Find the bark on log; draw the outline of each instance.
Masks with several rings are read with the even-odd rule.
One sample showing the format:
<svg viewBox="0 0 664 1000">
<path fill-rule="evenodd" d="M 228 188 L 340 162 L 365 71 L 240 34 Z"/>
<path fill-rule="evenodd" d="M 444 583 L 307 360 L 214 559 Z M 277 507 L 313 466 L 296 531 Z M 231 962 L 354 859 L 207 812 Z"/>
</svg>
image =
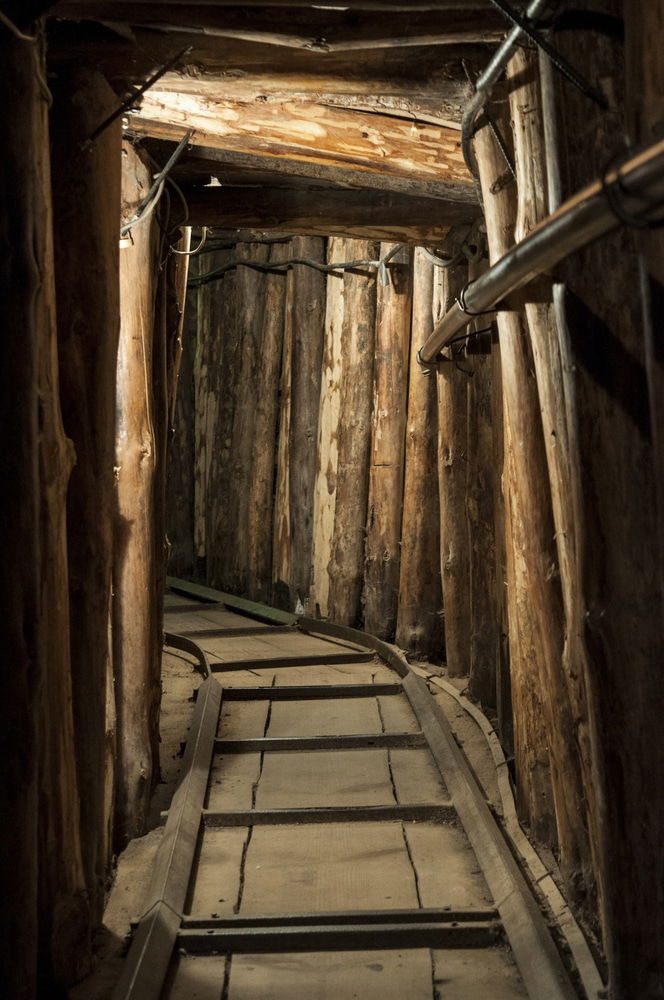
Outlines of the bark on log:
<svg viewBox="0 0 664 1000">
<path fill-rule="evenodd" d="M 487 353 L 474 352 L 470 343 L 463 364 L 471 373 L 467 385 L 467 492 L 466 507 L 469 539 L 470 573 L 470 613 L 469 686 L 471 696 L 485 708 L 495 709 L 497 704 L 496 686 L 499 639 L 499 614 L 496 602 L 495 497 L 497 476 L 494 449 L 492 363 L 490 344 Z M 469 279 L 473 281 L 485 268 L 475 264 L 469 267 Z M 488 317 L 481 317 L 468 330 L 486 328 Z M 491 336 L 491 331 L 478 335 L 484 339 L 482 351 Z"/>
<path fill-rule="evenodd" d="M 290 270 L 285 336 L 292 336 L 290 415 L 290 486 L 289 490 L 291 545 L 290 575 L 291 610 L 301 605 L 307 610 L 310 590 L 313 535 L 313 509 L 316 472 L 316 446 L 317 442 L 325 311 L 325 276 L 315 269 L 297 264 Z M 325 241 L 318 237 L 295 237 L 292 242 L 292 255 L 325 262 Z"/>
<path fill-rule="evenodd" d="M 575 526 L 571 504 L 569 440 L 565 410 L 563 365 L 550 291 L 545 290 L 549 301 L 526 302 L 525 311 L 534 362 L 547 462 L 564 614 L 562 648 L 556 635 L 547 653 L 539 658 L 543 676 L 543 702 L 549 739 L 561 867 L 571 897 L 588 911 L 595 909 L 594 879 L 585 802 L 594 800 L 587 725 L 588 705 L 583 677 L 585 672 L 577 644 L 566 637 L 580 625 L 573 608 L 576 600 L 573 567 L 576 544 Z M 519 49 L 510 64 L 508 76 L 518 84 L 510 95 L 513 124 L 519 205 L 514 240 L 522 240 L 546 214 L 546 168 L 537 61 L 533 55 Z M 555 594 L 550 596 L 550 633 L 559 626 L 552 612 L 558 608 L 558 585 Z M 546 538 L 542 529 L 542 554 L 547 558 Z M 529 478 L 532 483 L 536 469 L 529 465 Z"/>
<path fill-rule="evenodd" d="M 155 771 L 158 766 L 158 732 L 156 728 L 160 698 L 160 649 L 155 650 L 153 585 L 161 541 L 154 538 L 154 512 L 155 463 L 158 445 L 154 424 L 153 377 L 153 345 L 158 245 L 157 222 L 152 218 L 133 228 L 133 246 L 124 248 L 120 258 L 120 292 L 121 320 L 117 375 L 116 470 L 118 513 L 115 544 L 113 638 L 116 673 L 116 701 L 118 736 L 116 844 L 122 845 L 128 838 L 142 835 Z M 150 173 L 131 146 L 126 143 L 123 149 L 123 215 L 130 215 L 150 187 Z"/>
<path fill-rule="evenodd" d="M 543 711 L 544 679 L 550 672 L 541 668 L 562 654 L 562 625 L 552 518 L 536 385 L 531 375 L 532 361 L 527 333 L 519 313 L 505 310 L 497 314 L 502 368 L 505 439 L 504 491 L 506 506 L 506 539 L 510 657 L 518 804 L 521 816 L 530 826 L 536 841 L 554 845 L 556 838 L 548 744 L 554 734 L 547 730 Z M 484 201 L 490 259 L 493 264 L 512 245 L 516 213 L 516 194 L 513 182 L 505 176 L 505 162 L 488 128 L 479 130 L 475 142 Z"/>
<path fill-rule="evenodd" d="M 273 544 L 273 601 L 276 606 L 285 610 L 291 610 L 290 581 L 292 577 L 292 552 L 290 543 L 291 531 L 290 480 L 290 442 L 293 340 L 289 318 L 292 299 L 292 282 L 287 287 L 285 306 L 285 321 L 282 348 L 282 356 L 279 401 L 279 421 L 275 494 Z"/>
<path fill-rule="evenodd" d="M 658 541 L 654 443 L 649 409 L 648 344 L 636 298 L 624 293 L 640 286 L 634 236 L 625 229 L 575 255 L 561 271 L 567 285 L 565 303 L 579 451 L 574 513 L 579 535 L 579 638 L 585 645 L 595 800 L 590 831 L 598 858 L 605 948 L 609 966 L 611 998 L 658 995 L 664 982 L 661 909 L 663 810 L 662 798 L 653 794 L 652 776 L 664 772 L 662 663 L 661 558 Z M 602 172 L 625 128 L 623 47 L 617 40 L 575 33 L 564 40 L 564 53 L 596 80 L 611 80 L 611 108 L 601 113 L 565 87 L 558 91 L 560 119 L 575 141 L 566 145 L 561 162 L 563 198 Z M 662 35 L 661 4 L 629 13 L 630 33 L 639 18 L 656 54 Z M 607 3 L 607 13 L 627 14 L 627 4 Z M 648 54 L 644 65 L 659 57 Z M 653 859 L 644 869 L 642 858 Z"/>
<path fill-rule="evenodd" d="M 78 782 L 81 792 L 81 837 L 86 883 L 93 922 L 101 922 L 106 881 L 111 858 L 112 804 L 105 790 L 113 785 L 113 732 L 107 730 L 107 676 L 113 669 L 110 630 L 115 499 L 114 464 L 115 378 L 119 329 L 119 267 L 118 230 L 121 166 L 121 127 L 119 121 L 103 133 L 87 153 L 76 152 L 93 129 L 118 104 L 116 94 L 99 74 L 78 72 L 58 78 L 53 111 L 53 177 L 56 284 L 60 381 L 64 426 L 76 449 L 76 461 L 70 481 L 67 504 L 70 613 L 76 626 L 71 633 L 71 660 Z"/>
<path fill-rule="evenodd" d="M 438 495 L 437 454 L 437 408 L 435 379 L 423 376 L 416 359 L 417 351 L 433 330 L 433 265 L 425 258 L 421 249 L 415 249 L 412 271 L 412 320 L 405 453 L 405 470 L 396 644 L 432 662 L 441 662 L 443 651 L 442 600 L 440 568 L 440 511 Z"/>
<path fill-rule="evenodd" d="M 625 4 L 627 99 L 628 130 L 633 143 L 638 146 L 656 141 L 661 135 L 664 118 L 664 66 L 661 55 L 664 33 L 664 0 L 653 0 L 647 7 L 640 8 Z M 646 370 L 648 382 L 651 425 L 653 436 L 657 506 L 658 536 L 660 551 L 660 593 L 664 596 L 664 352 L 661 345 L 661 332 L 664 322 L 664 236 L 660 230 L 639 233 L 639 263 L 644 320 Z"/>
<path fill-rule="evenodd" d="M 494 467 L 496 480 L 494 495 L 495 586 L 495 603 L 499 633 L 496 654 L 496 708 L 500 741 L 507 757 L 514 757 L 514 732 L 511 689 L 507 582 L 506 520 L 504 490 L 505 438 L 502 390 L 502 369 L 499 349 L 492 349 L 492 412 Z"/>
<path fill-rule="evenodd" d="M 441 362 L 437 379 L 438 417 L 438 466 L 440 509 L 440 547 L 446 662 L 450 676 L 467 676 L 470 664 L 470 558 L 466 502 L 467 474 L 467 402 L 468 374 L 457 367 L 457 362 Z M 462 288 L 466 275 L 465 266 L 458 266 L 444 270 L 436 269 L 434 273 L 434 321 L 444 314 Z"/>
<path fill-rule="evenodd" d="M 248 500 L 248 596 L 251 600 L 270 602 L 272 598 L 272 534 L 274 515 L 274 481 L 276 457 L 280 375 L 283 344 L 287 282 L 285 275 L 267 274 L 263 278 L 264 312 L 260 362 L 255 389 L 254 461 Z M 275 263 L 287 259 L 291 252 L 290 244 L 275 244 L 270 248 L 269 261 Z"/>
<path fill-rule="evenodd" d="M 182 337 L 182 351 L 174 410 L 172 414 L 173 438 L 168 470 L 167 491 L 167 532 L 170 545 L 169 570 L 173 576 L 193 580 L 196 575 L 194 548 L 195 440 L 195 399 L 194 368 L 197 345 L 198 303 L 201 291 L 190 287 L 186 296 Z M 198 258 L 194 256 L 190 261 L 190 274 L 195 277 L 198 272 Z"/>
<path fill-rule="evenodd" d="M 328 617 L 332 549 L 336 516 L 337 479 L 339 455 L 339 425 L 342 403 L 343 354 L 342 343 L 344 316 L 344 278 L 342 272 L 332 272 L 327 275 L 326 292 L 325 335 L 323 356 L 315 489 L 312 559 L 312 587 L 310 603 L 317 616 Z M 342 260 L 346 241 L 340 238 L 331 238 L 328 242 L 328 261 Z"/>
<path fill-rule="evenodd" d="M 256 395 L 262 360 L 262 341 L 264 326 L 264 277 L 252 268 L 241 267 L 223 278 L 223 288 L 210 285 L 204 290 L 213 317 L 205 336 L 219 341 L 219 348 L 210 343 L 205 348 L 213 358 L 218 352 L 219 363 L 211 366 L 208 372 L 208 392 L 219 399 L 217 421 L 213 428 L 213 448 L 208 471 L 208 540 L 207 577 L 212 585 L 239 595 L 248 593 L 249 525 L 250 521 L 248 505 L 254 470 Z M 235 256 L 259 263 L 267 261 L 268 247 L 260 244 L 242 244 L 235 249 Z"/>
<path fill-rule="evenodd" d="M 341 624 L 354 625 L 360 620 L 368 489 L 368 467 L 371 437 L 371 395 L 375 334 L 375 273 L 358 271 L 344 272 L 344 313 L 342 335 L 342 351 L 344 367 L 338 438 L 338 463 L 336 481 L 336 497 L 335 526 L 330 558 L 329 618 Z M 357 240 L 346 240 L 344 259 L 376 259 L 378 248 L 376 244 Z"/>
<path fill-rule="evenodd" d="M 364 622 L 366 630 L 382 639 L 391 641 L 395 634 L 399 593 L 400 550 L 404 472 L 404 461 L 412 292 L 412 253 L 401 251 L 401 256 L 392 259 L 389 270 L 389 283 L 384 287 L 378 278 L 376 285 L 376 317 L 371 449 L 364 577 Z M 396 246 L 384 242 L 380 247 L 380 260 Z"/>
<path fill-rule="evenodd" d="M 41 950 L 40 987 L 55 992 L 54 971 L 67 974 L 87 955 L 83 872 L 79 840 L 77 788 L 70 700 L 66 566 L 64 551 L 64 492 L 73 456 L 60 422 L 56 355 L 47 110 L 44 90 L 45 66 L 43 47 L 18 40 L 5 31 L 1 43 L 3 71 L 0 75 L 0 98 L 5 111 L 0 125 L 3 153 L 4 182 L 0 196 L 0 282 L 10 335 L 2 338 L 2 421 L 4 563 L 12 571 L 3 574 L 2 597 L 6 665 L 0 711 L 4 775 L 0 788 L 0 811 L 6 819 L 0 851 L 0 914 L 12 933 L 4 935 L 0 951 L 0 974 L 5 992 L 21 1000 L 36 996 L 38 946 Z M 43 740 L 53 734 L 53 766 L 41 772 L 48 752 Z M 65 939 L 67 910 L 72 914 L 72 937 Z M 55 867 L 46 878 L 41 875 L 49 856 Z M 46 698 L 55 686 L 55 701 L 51 709 Z M 45 656 L 54 647 L 53 663 Z M 49 525 L 49 512 L 57 519 Z"/>
<path fill-rule="evenodd" d="M 196 414 L 195 418 L 194 543 L 197 577 L 207 582 L 212 580 L 207 567 L 208 550 L 216 533 L 215 491 L 208 491 L 215 448 L 215 432 L 224 407 L 229 405 L 229 397 L 224 384 L 217 389 L 217 379 L 226 377 L 226 366 L 221 366 L 222 346 L 226 346 L 220 331 L 226 331 L 228 327 L 224 310 L 230 311 L 230 303 L 233 297 L 236 275 L 233 270 L 224 274 L 223 280 L 212 285 L 198 288 L 198 336 L 194 368 Z M 205 271 L 225 265 L 235 253 L 234 249 L 205 255 Z M 227 461 L 230 443 L 220 442 L 219 460 Z M 216 288 L 215 294 L 211 294 L 212 287 Z"/>
</svg>

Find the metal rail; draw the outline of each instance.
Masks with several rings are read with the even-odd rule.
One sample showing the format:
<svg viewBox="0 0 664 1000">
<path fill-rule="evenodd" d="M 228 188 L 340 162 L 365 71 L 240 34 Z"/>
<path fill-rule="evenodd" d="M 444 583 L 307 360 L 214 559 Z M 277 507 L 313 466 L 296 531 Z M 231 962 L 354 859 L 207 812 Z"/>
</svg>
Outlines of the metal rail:
<svg viewBox="0 0 664 1000">
<path fill-rule="evenodd" d="M 343 644 L 346 662 L 352 662 L 353 651 L 362 648 L 366 659 L 376 653 L 400 678 L 394 683 L 237 687 L 224 693 L 215 679 L 209 675 L 199 689 L 181 781 L 168 812 L 144 914 L 135 926 L 132 946 L 113 1000 L 158 1000 L 174 954 L 268 954 L 359 950 L 489 948 L 507 937 L 531 1000 L 572 1000 L 577 994 L 540 910 L 438 708 L 422 680 L 414 674 L 399 650 L 358 631 L 302 617 L 291 631 Z M 437 824 L 463 825 L 494 899 L 494 907 L 461 908 L 448 907 L 387 910 L 283 913 L 184 914 L 196 858 L 205 830 L 261 827 L 302 826 L 328 823 Z M 205 807 L 215 754 L 263 753 L 286 750 L 362 750 L 380 748 L 427 748 L 449 793 L 433 801 L 376 805 L 257 808 L 255 797 L 251 808 L 219 811 Z M 216 737 L 223 696 L 235 702 L 276 701 L 388 696 L 408 699 L 420 728 L 413 732 L 382 732 L 353 735 L 268 738 L 243 739 L 223 739 Z M 191 640 L 170 636 L 171 643 L 192 652 L 197 645 Z M 254 613 L 270 618 L 270 610 L 257 606 Z M 200 605 L 201 614 L 210 614 L 210 603 Z M 227 608 L 226 602 L 215 601 L 218 610 Z"/>
<path fill-rule="evenodd" d="M 650 218 L 664 203 L 664 139 L 628 158 L 623 164 L 607 171 L 605 177 L 592 183 L 562 205 L 550 216 L 535 227 L 530 234 L 506 254 L 481 276 L 467 285 L 461 301 L 457 300 L 436 325 L 432 333 L 418 353 L 418 362 L 428 371 L 440 353 L 478 313 L 488 312 L 504 303 L 507 297 L 539 276 L 546 273 L 571 254 L 614 230 L 631 217 L 638 221 Z"/>
</svg>

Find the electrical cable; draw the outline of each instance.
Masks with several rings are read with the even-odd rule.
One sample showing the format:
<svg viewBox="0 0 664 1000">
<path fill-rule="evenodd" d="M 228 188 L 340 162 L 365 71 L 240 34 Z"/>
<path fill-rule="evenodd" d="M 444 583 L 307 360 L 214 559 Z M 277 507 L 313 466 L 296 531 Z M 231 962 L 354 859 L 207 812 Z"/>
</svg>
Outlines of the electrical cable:
<svg viewBox="0 0 664 1000">
<path fill-rule="evenodd" d="M 187 284 L 191 287 L 197 287 L 221 277 L 230 270 L 242 266 L 265 273 L 287 273 L 294 265 L 298 264 L 311 267 L 323 273 L 367 267 L 374 268 L 380 272 L 404 245 L 397 244 L 380 260 L 363 259 L 343 262 L 325 264 L 308 258 L 293 258 L 287 261 L 271 263 L 262 263 L 236 258 L 206 274 L 191 279 Z"/>
<path fill-rule="evenodd" d="M 523 15 L 504 0 L 489 0 L 497 8 L 517 27 L 543 51 L 548 55 L 553 65 L 586 96 L 605 110 L 608 108 L 608 103 L 603 93 L 588 82 L 533 26 L 529 17 Z"/>
<path fill-rule="evenodd" d="M 143 200 L 139 205 L 132 219 L 121 227 L 120 234 L 121 238 L 126 236 L 135 225 L 151 214 L 162 195 L 169 173 L 186 147 L 193 134 L 193 130 L 189 130 L 180 141 L 163 168 L 154 176 L 152 186 Z M 171 178 L 171 182 L 183 199 L 188 219 L 188 207 L 180 188 Z"/>
<path fill-rule="evenodd" d="M 0 22 L 19 40 L 34 44 L 37 43 L 39 36 L 34 34 L 34 36 L 23 33 L 10 19 L 7 15 L 0 11 Z"/>
<path fill-rule="evenodd" d="M 202 229 L 201 239 L 198 245 L 195 249 L 187 251 L 178 250 L 173 246 L 170 251 L 175 254 L 191 257 L 201 252 L 206 243 L 208 232 L 208 228 L 204 226 Z"/>
</svg>

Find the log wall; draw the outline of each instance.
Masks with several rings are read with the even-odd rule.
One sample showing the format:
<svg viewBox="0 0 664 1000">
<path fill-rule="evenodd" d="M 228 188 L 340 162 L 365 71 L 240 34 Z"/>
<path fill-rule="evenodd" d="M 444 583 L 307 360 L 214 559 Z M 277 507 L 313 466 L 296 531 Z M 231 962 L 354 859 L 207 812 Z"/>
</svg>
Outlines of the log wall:
<svg viewBox="0 0 664 1000">
<path fill-rule="evenodd" d="M 471 671 L 474 695 L 489 709 L 495 709 L 499 630 L 488 609 L 495 606 L 495 492 L 492 476 L 494 399 L 490 385 L 490 353 L 469 362 L 462 351 L 445 375 L 451 401 L 439 419 L 435 377 L 424 377 L 415 359 L 441 307 L 464 281 L 468 270 L 462 263 L 449 273 L 436 267 L 423 252 L 353 239 L 289 238 L 233 244 L 233 233 L 221 234 L 219 246 L 199 257 L 190 290 L 184 358 L 195 358 L 193 378 L 187 380 L 177 414 L 170 533 L 174 551 L 199 554 L 173 566 L 205 583 L 292 610 L 305 609 L 335 621 L 361 626 L 437 663 L 445 659 L 444 624 L 448 629 L 447 664 L 460 677 Z M 326 273 L 298 263 L 278 274 L 243 267 L 242 260 L 259 265 L 305 257 L 314 262 L 376 261 L 393 252 L 385 285 L 374 267 L 360 265 Z M 453 470 L 449 461 L 438 474 L 439 435 L 447 435 L 451 421 L 460 437 Z M 467 429 L 472 428 L 473 508 L 466 510 Z M 475 611 L 470 604 L 471 560 L 477 576 Z M 492 561 L 485 580 L 480 578 L 483 560 Z M 187 471 L 196 495 L 193 506 Z M 195 443 L 189 425 L 196 422 Z"/>
</svg>

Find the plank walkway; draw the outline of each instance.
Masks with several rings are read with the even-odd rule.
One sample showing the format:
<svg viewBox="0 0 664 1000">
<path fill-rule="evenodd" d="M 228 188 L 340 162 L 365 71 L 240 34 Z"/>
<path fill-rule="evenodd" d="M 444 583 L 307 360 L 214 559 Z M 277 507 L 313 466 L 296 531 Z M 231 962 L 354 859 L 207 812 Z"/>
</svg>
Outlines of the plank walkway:
<svg viewBox="0 0 664 1000">
<path fill-rule="evenodd" d="M 519 1000 L 560 1000 L 576 996 L 532 896 L 522 900 L 513 862 L 498 830 L 478 832 L 492 818 L 464 762 L 425 687 L 391 649 L 366 637 L 305 620 L 295 623 L 282 614 L 232 601 L 209 603 L 173 593 L 166 598 L 166 629 L 198 643 L 204 680 L 199 690 L 180 784 L 170 807 L 152 884 L 114 1000 L 299 1000 L 362 998 L 366 1000 Z"/>
</svg>

